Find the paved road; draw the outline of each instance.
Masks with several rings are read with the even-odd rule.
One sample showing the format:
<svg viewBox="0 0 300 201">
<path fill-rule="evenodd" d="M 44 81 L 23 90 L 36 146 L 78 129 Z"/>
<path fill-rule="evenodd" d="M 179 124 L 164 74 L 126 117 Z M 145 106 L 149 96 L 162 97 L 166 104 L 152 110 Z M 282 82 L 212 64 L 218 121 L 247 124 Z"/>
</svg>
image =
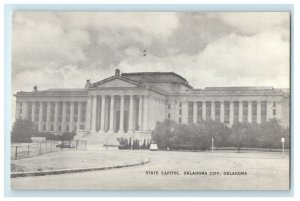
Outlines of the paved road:
<svg viewBox="0 0 300 201">
<path fill-rule="evenodd" d="M 280 153 L 258 152 L 245 153 L 221 152 L 172 152 L 160 151 L 156 152 L 144 151 L 135 151 L 146 157 L 150 158 L 151 162 L 142 166 L 118 169 L 59 175 L 18 178 L 11 179 L 12 188 L 23 189 L 57 189 L 61 190 L 74 189 L 92 189 L 115 190 L 202 190 L 215 189 L 224 190 L 228 189 L 251 190 L 284 190 L 289 188 L 289 160 L 287 155 L 284 159 Z M 120 154 L 129 154 L 133 151 L 120 151 Z M 242 174 L 240 175 L 230 175 L 234 173 Z"/>
</svg>

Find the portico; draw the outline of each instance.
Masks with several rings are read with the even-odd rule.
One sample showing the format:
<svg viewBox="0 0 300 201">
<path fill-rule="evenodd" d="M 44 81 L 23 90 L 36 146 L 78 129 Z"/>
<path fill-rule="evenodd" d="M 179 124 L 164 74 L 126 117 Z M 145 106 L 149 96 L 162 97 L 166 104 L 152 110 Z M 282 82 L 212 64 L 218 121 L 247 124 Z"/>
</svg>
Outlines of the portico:
<svg viewBox="0 0 300 201">
<path fill-rule="evenodd" d="M 89 97 L 91 100 L 91 108 L 92 113 L 91 120 L 89 125 L 91 128 L 91 132 L 105 132 L 124 133 L 136 131 L 147 131 L 148 129 L 146 124 L 143 124 L 144 117 L 147 116 L 148 111 L 145 107 L 144 100 L 148 99 L 147 95 L 132 95 L 133 93 L 118 95 L 101 93 L 101 91 L 96 92 L 103 95 L 92 95 Z"/>
</svg>

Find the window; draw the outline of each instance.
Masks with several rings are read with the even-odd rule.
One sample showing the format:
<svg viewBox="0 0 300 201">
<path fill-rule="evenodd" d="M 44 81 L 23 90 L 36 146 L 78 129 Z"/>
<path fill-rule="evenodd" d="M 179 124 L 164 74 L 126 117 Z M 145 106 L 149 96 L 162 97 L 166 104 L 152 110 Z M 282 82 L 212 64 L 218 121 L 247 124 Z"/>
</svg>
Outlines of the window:
<svg viewBox="0 0 300 201">
<path fill-rule="evenodd" d="M 66 122 L 70 122 L 71 119 L 70 118 L 71 107 L 71 103 L 69 102 L 67 102 L 66 107 Z"/>
<path fill-rule="evenodd" d="M 50 121 L 53 122 L 54 122 L 55 118 L 55 103 L 51 102 L 50 113 Z"/>
<path fill-rule="evenodd" d="M 182 109 L 179 109 L 179 115 L 182 115 Z"/>
<path fill-rule="evenodd" d="M 242 105 L 243 103 L 243 122 L 248 122 L 248 102 L 244 101 L 243 101 Z"/>
<path fill-rule="evenodd" d="M 54 131 L 54 126 L 52 125 L 51 124 L 50 131 Z"/>
<path fill-rule="evenodd" d="M 31 117 L 32 111 L 32 103 L 29 103 L 28 108 L 28 120 L 32 120 L 32 115 Z"/>
<path fill-rule="evenodd" d="M 86 103 L 84 102 L 82 103 L 81 114 L 81 120 L 79 121 L 84 122 L 85 122 L 86 108 Z"/>
<path fill-rule="evenodd" d="M 46 124 L 43 124 L 43 131 L 46 131 Z"/>
<path fill-rule="evenodd" d="M 40 107 L 40 103 L 38 103 L 40 102 L 36 103 L 35 114 L 35 121 L 38 122 L 39 120 L 39 115 Z"/>
<path fill-rule="evenodd" d="M 273 107 L 276 107 L 276 102 L 273 102 Z"/>
<path fill-rule="evenodd" d="M 66 126 L 66 131 L 69 131 L 69 125 Z"/>
<path fill-rule="evenodd" d="M 202 119 L 202 103 L 203 102 L 199 101 L 197 103 L 197 119 L 200 120 Z"/>
<path fill-rule="evenodd" d="M 78 120 L 78 104 L 76 101 L 74 104 L 74 120 L 72 121 L 77 122 Z"/>
<path fill-rule="evenodd" d="M 230 102 L 229 101 L 225 101 L 224 104 L 224 123 L 227 123 L 228 125 L 230 118 Z"/>
<path fill-rule="evenodd" d="M 179 102 L 179 107 L 182 107 L 182 102 Z"/>
<path fill-rule="evenodd" d="M 58 126 L 58 131 L 61 131 L 62 129 L 61 125 Z"/>
<path fill-rule="evenodd" d="M 257 123 L 257 102 L 256 101 L 252 101 L 252 123 Z"/>
<path fill-rule="evenodd" d="M 179 123 L 182 123 L 182 119 L 183 118 L 179 117 Z"/>
<path fill-rule="evenodd" d="M 171 109 L 171 105 L 169 103 L 168 105 L 168 109 Z"/>
<path fill-rule="evenodd" d="M 42 103 L 42 110 L 43 114 L 42 119 L 45 123 L 47 120 L 47 103 Z"/>
<path fill-rule="evenodd" d="M 234 122 L 238 122 L 239 120 L 239 102 L 237 101 L 236 100 L 233 104 L 233 111 L 234 115 L 233 120 Z"/>
<path fill-rule="evenodd" d="M 273 109 L 273 116 L 276 116 L 276 109 Z"/>
<path fill-rule="evenodd" d="M 266 122 L 266 119 L 267 115 L 266 117 L 267 113 L 267 105 L 266 101 L 262 101 L 261 104 L 261 120 L 262 124 L 264 122 Z"/>
<path fill-rule="evenodd" d="M 169 120 L 171 117 L 169 112 L 168 115 Z"/>
</svg>

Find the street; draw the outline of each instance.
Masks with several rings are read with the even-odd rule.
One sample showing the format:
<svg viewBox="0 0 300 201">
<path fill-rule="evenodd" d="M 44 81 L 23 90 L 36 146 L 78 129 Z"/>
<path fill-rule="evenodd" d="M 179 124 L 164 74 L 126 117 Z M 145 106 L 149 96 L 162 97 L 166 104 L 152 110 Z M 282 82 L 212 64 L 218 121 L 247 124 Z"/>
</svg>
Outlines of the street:
<svg viewBox="0 0 300 201">
<path fill-rule="evenodd" d="M 69 190 L 73 189 L 98 190 L 289 190 L 289 158 L 288 154 L 284 157 L 278 152 L 250 152 L 238 153 L 234 151 L 197 152 L 184 152 L 162 151 L 153 152 L 145 150 L 134 151 L 128 150 L 119 150 L 121 155 L 140 154 L 144 157 L 150 158 L 151 162 L 145 165 L 133 167 L 89 172 L 68 174 L 30 177 L 15 178 L 11 179 L 12 189 L 46 189 Z"/>
</svg>

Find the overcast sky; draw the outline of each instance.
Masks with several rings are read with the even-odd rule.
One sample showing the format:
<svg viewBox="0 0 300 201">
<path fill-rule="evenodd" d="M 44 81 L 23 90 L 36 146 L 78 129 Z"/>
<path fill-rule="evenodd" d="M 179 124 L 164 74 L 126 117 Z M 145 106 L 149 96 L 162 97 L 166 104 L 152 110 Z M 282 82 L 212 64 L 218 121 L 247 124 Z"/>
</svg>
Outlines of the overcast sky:
<svg viewBox="0 0 300 201">
<path fill-rule="evenodd" d="M 185 77 L 194 88 L 202 88 L 210 86 L 271 86 L 283 88 L 289 87 L 289 39 L 290 41 L 289 13 L 203 13 L 174 13 L 170 12 L 160 13 L 126 13 L 58 12 L 15 12 L 13 16 L 12 45 L 12 92 L 32 90 L 33 85 L 37 85 L 39 89 L 58 88 L 82 88 L 88 78 L 95 82 L 114 74 L 114 69 L 118 68 L 123 72 L 166 71 L 173 71 Z M 146 58 L 142 56 L 144 48 L 148 51 Z"/>
</svg>

